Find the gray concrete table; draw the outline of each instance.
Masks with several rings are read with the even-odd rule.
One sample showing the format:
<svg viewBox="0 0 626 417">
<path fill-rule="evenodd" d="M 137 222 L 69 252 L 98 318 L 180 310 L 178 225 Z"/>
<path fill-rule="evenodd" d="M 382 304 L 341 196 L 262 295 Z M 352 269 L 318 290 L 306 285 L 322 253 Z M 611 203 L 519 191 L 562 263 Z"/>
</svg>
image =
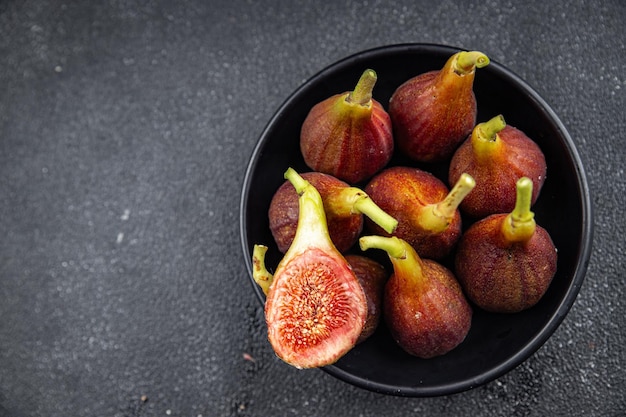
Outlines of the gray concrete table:
<svg viewBox="0 0 626 417">
<path fill-rule="evenodd" d="M 479 416 L 614 416 L 626 414 L 624 335 L 626 184 L 624 172 L 626 118 L 625 35 L 626 7 L 622 1 L 399 1 L 293 2 L 213 1 L 69 2 L 0 0 L 0 416 L 386 416 L 432 415 Z M 277 360 L 267 342 L 262 309 L 247 278 L 238 239 L 238 204 L 245 166 L 259 134 L 278 106 L 305 80 L 332 62 L 364 49 L 401 42 L 430 42 L 483 51 L 521 76 L 547 100 L 570 131 L 587 170 L 595 211 L 595 246 L 584 285 L 573 308 L 551 339 L 530 359 L 495 382 L 454 396 L 416 399 L 385 396 L 350 386 L 319 370 L 298 371 Z"/>
</svg>

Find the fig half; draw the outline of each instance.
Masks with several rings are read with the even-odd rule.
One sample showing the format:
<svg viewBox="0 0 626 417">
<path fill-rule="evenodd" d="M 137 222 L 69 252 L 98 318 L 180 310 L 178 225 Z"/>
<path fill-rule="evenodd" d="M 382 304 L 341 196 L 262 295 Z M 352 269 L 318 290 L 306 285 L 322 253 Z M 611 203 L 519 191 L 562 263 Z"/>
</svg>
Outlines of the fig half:
<svg viewBox="0 0 626 417">
<path fill-rule="evenodd" d="M 256 245 L 253 255 L 253 276 L 266 293 L 265 312 L 269 340 L 277 356 L 287 363 L 298 368 L 313 368 L 332 364 L 353 348 L 362 332 L 368 312 L 367 301 L 363 290 L 352 268 L 330 240 L 323 203 L 319 192 L 290 167 L 284 177 L 291 182 L 299 195 L 299 210 L 298 225 L 294 239 L 272 276 L 267 270 L 264 263 L 264 246 Z"/>
</svg>

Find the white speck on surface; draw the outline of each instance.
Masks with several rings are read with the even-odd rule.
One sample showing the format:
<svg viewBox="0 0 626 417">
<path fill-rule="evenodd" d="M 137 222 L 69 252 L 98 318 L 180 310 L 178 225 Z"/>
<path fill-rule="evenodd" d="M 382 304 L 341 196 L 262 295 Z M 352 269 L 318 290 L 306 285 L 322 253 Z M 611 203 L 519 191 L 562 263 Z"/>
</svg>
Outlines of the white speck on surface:
<svg viewBox="0 0 626 417">
<path fill-rule="evenodd" d="M 116 243 L 120 244 L 120 242 L 121 244 L 124 238 L 124 233 L 120 232 L 120 234 L 119 232 L 116 239 Z"/>
<path fill-rule="evenodd" d="M 124 221 L 128 220 L 130 215 L 130 211 L 129 209 L 125 209 L 123 213 L 120 218 L 120 219 Z"/>
</svg>

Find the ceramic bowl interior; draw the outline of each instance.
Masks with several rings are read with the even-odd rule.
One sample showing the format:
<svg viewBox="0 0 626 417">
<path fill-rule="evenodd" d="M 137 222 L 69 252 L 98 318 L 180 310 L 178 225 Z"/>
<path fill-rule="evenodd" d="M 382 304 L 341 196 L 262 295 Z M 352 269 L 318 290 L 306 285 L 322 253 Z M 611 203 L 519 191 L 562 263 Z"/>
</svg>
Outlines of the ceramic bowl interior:
<svg viewBox="0 0 626 417">
<path fill-rule="evenodd" d="M 475 307 L 471 330 L 461 345 L 443 356 L 426 360 L 410 356 L 396 345 L 383 323 L 371 338 L 356 347 L 336 363 L 323 369 L 341 380 L 372 391 L 403 396 L 437 396 L 464 391 L 495 379 L 517 366 L 541 347 L 562 321 L 575 300 L 584 278 L 591 250 L 592 220 L 589 192 L 583 167 L 572 140 L 565 128 L 548 104 L 525 82 L 501 64 L 492 61 L 487 67 L 477 70 L 474 89 L 478 105 L 477 122 L 485 121 L 501 113 L 508 124 L 519 128 L 536 141 L 545 155 L 548 167 L 547 180 L 533 209 L 537 223 L 549 231 L 558 250 L 558 270 L 546 294 L 536 306 L 524 312 L 509 315 L 486 313 Z M 265 297 L 252 279 L 251 260 L 253 245 L 259 243 L 268 245 L 267 266 L 273 270 L 282 256 L 276 247 L 269 229 L 267 214 L 272 195 L 283 182 L 283 173 L 290 166 L 301 172 L 311 171 L 303 162 L 299 147 L 299 133 L 302 122 L 313 105 L 334 94 L 352 90 L 361 73 L 369 67 L 379 74 L 373 97 L 387 107 L 390 96 L 401 83 L 425 71 L 440 69 L 448 58 L 459 49 L 446 46 L 426 44 L 402 44 L 382 47 L 362 52 L 344 59 L 319 72 L 300 87 L 281 105 L 262 133 L 249 162 L 242 190 L 240 212 L 241 241 L 249 278 L 260 302 L 264 303 Z M 426 167 L 445 181 L 446 168 L 442 166 Z M 390 164 L 416 164 L 395 157 Z"/>
</svg>

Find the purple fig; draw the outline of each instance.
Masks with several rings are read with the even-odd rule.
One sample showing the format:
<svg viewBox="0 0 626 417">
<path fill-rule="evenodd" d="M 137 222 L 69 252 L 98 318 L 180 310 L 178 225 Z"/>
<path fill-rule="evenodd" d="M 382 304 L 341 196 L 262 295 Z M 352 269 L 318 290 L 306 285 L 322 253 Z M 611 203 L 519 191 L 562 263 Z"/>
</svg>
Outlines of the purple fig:
<svg viewBox="0 0 626 417">
<path fill-rule="evenodd" d="M 457 147 L 471 132 L 476 122 L 477 106 L 473 88 L 476 68 L 480 68 L 489 64 L 489 58 L 479 51 L 462 51 L 451 56 L 440 70 L 426 72 L 407 81 L 397 88 L 389 101 L 389 113 L 392 120 L 396 142 L 400 151 L 412 159 L 421 162 L 439 162 L 449 159 Z"/>
<path fill-rule="evenodd" d="M 432 174 L 417 168 L 397 166 L 385 169 L 374 177 L 365 187 L 365 191 L 379 207 L 398 221 L 398 225 L 393 233 L 388 233 L 372 222 L 366 221 L 367 228 L 371 233 L 383 236 L 396 236 L 410 243 L 422 258 L 439 260 L 445 258 L 451 251 L 460 237 L 462 224 L 461 216 L 457 206 L 473 188 L 474 182 L 470 176 L 462 176 L 452 190 L 448 190 L 447 186 Z"/>
<path fill-rule="evenodd" d="M 396 237 L 366 236 L 359 239 L 362 250 L 376 248 L 385 250 L 389 255 L 394 271 L 386 284 L 383 303 L 385 320 L 394 339 L 405 351 L 412 355 L 427 359 L 445 354 L 459 345 L 465 338 L 471 326 L 472 310 L 452 272 L 448 269 L 435 261 L 420 258 L 410 244 Z"/>
<path fill-rule="evenodd" d="M 357 343 L 361 343 L 370 337 L 378 327 L 382 314 L 382 307 L 384 287 L 389 275 L 383 266 L 372 259 L 359 255 L 349 254 L 344 256 L 352 268 L 364 291 L 367 300 L 368 312 L 365 324 Z"/>
<path fill-rule="evenodd" d="M 379 102 L 372 98 L 372 91 L 377 79 L 376 73 L 369 68 L 362 75 L 354 91 L 332 96 L 315 105 L 310 111 L 301 127 L 300 146 L 305 162 L 312 170 L 330 174 L 351 184 L 355 184 L 369 178 L 384 167 L 392 157 L 394 144 L 390 117 Z"/>
<path fill-rule="evenodd" d="M 535 203 L 545 180 L 547 167 L 544 155 L 536 143 L 520 130 L 506 124 L 503 117 L 499 115 L 486 122 L 477 125 L 468 139 L 460 146 L 453 156 L 449 168 L 449 184 L 457 181 L 461 174 L 468 173 L 476 180 L 476 188 L 464 200 L 460 206 L 461 211 L 473 217 L 479 218 L 498 213 L 507 213 L 513 210 L 516 200 L 515 183 L 522 177 L 529 177 L 533 183 L 533 189 L 531 205 Z"/>
<path fill-rule="evenodd" d="M 524 177 L 517 181 L 517 205 L 511 213 L 493 214 L 473 224 L 464 234 L 459 243 L 455 259 L 455 268 L 457 276 L 469 299 L 484 310 L 502 313 L 513 313 L 527 309 L 535 305 L 545 294 L 556 272 L 557 264 L 557 251 L 548 232 L 536 224 L 533 213 L 530 209 L 533 183 L 529 178 Z"/>
</svg>

